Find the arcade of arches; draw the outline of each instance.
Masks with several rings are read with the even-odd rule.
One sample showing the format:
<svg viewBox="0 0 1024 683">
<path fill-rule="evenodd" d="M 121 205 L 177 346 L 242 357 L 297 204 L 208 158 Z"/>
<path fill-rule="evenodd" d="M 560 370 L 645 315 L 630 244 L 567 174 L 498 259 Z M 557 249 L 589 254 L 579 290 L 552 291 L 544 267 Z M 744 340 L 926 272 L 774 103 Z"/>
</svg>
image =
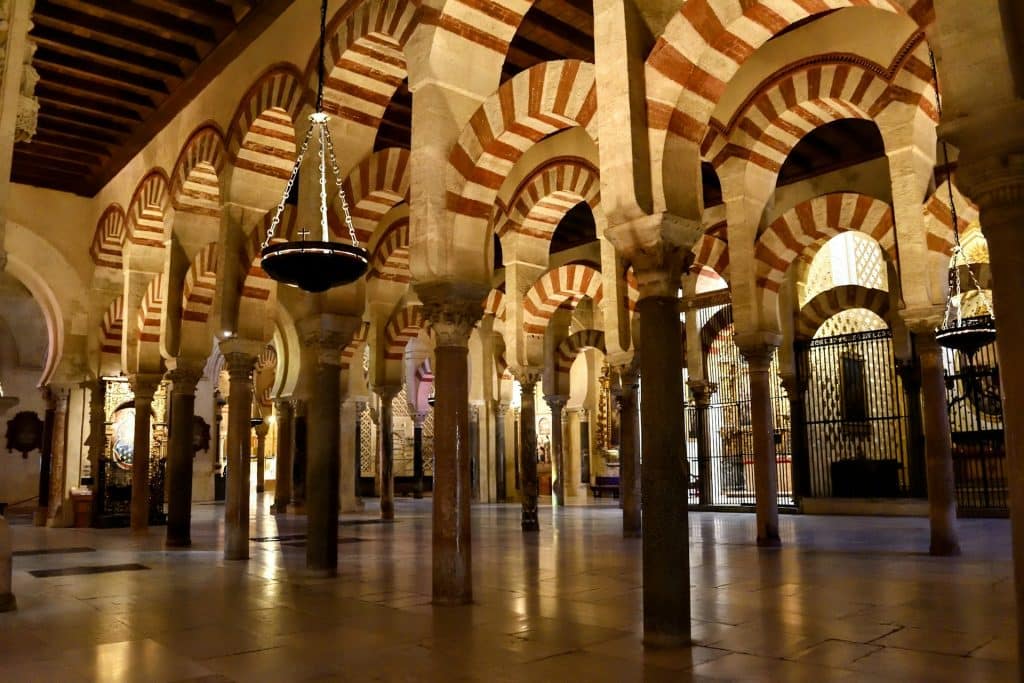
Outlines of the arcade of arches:
<svg viewBox="0 0 1024 683">
<path fill-rule="evenodd" d="M 1024 288 L 1024 17 L 1014 3 L 985 0 L 329 0 L 325 101 L 356 234 L 371 255 L 368 273 L 357 282 L 316 296 L 278 285 L 260 269 L 260 251 L 315 103 L 317 2 L 136 2 L 121 15 L 83 1 L 0 1 L 3 47 L 0 140 L 0 399 L 11 451 L 0 462 L 0 514 L 0 610 L 0 626 L 64 597 L 37 590 L 32 553 L 69 544 L 141 554 L 165 546 L 194 569 L 257 566 L 260 577 L 394 577 L 359 540 L 423 548 L 418 609 L 475 624 L 467 604 L 495 601 L 494 581 L 479 570 L 494 553 L 541 553 L 540 577 L 565 569 L 559 534 L 583 534 L 570 562 L 595 573 L 605 544 L 627 562 L 585 588 L 614 594 L 637 619 L 619 627 L 638 643 L 634 663 L 720 677 L 786 678 L 780 664 L 811 652 L 808 680 L 868 673 L 859 663 L 892 657 L 871 675 L 894 672 L 912 680 L 1006 680 L 1016 676 L 1024 609 L 1024 496 L 1024 366 L 1015 358 L 1024 318 L 1015 298 Z M 878 552 L 887 558 L 857 571 L 885 573 L 885 564 L 919 563 L 886 616 L 859 616 L 918 636 L 816 636 L 799 607 L 778 608 L 805 646 L 782 652 L 748 647 L 713 629 L 777 624 L 760 612 L 709 614 L 707 593 L 741 580 L 744 590 L 803 597 L 799 564 L 862 586 L 841 566 Z M 946 594 L 1009 593 L 1014 585 L 1018 607 L 994 614 L 955 611 L 968 624 L 942 623 L 943 634 L 991 630 L 992 638 L 960 652 L 899 611 Z M 979 286 L 954 301 L 967 316 L 995 310 L 999 339 L 970 357 L 936 343 L 952 271 Z M 304 169 L 284 207 L 278 238 L 296 239 L 317 222 L 318 178 Z M 815 543 L 832 533 L 848 541 L 822 570 Z M 555 580 L 518 593 L 584 601 Z M 339 201 L 329 216 L 335 240 L 346 232 Z M 651 654 L 662 648 L 686 651 L 686 666 Z M 730 548 L 726 565 L 716 562 L 716 533 Z M 557 621 L 552 643 L 573 627 Z M 967 264 L 952 260 L 957 237 Z"/>
</svg>

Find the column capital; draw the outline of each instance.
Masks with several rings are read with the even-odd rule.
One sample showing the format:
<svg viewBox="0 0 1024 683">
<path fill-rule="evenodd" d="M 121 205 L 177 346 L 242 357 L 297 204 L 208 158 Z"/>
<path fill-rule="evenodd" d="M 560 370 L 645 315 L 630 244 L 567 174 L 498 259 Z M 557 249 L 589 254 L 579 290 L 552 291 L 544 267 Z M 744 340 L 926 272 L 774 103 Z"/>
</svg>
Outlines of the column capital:
<svg viewBox="0 0 1024 683">
<path fill-rule="evenodd" d="M 554 414 L 557 409 L 559 416 L 567 403 L 568 399 L 568 395 L 550 395 L 544 397 L 545 401 L 546 401 Z"/>
<path fill-rule="evenodd" d="M 543 369 L 536 367 L 519 367 L 517 368 L 511 368 L 510 371 L 513 376 L 520 384 L 525 391 L 528 387 L 531 391 L 539 381 L 541 381 L 543 374 Z"/>
<path fill-rule="evenodd" d="M 298 331 L 303 345 L 316 353 L 318 364 L 341 366 L 341 352 L 352 340 L 362 323 L 361 319 L 355 316 L 347 316 L 328 314 L 307 317 L 297 323 Z"/>
<path fill-rule="evenodd" d="M 258 357 L 257 355 L 245 353 L 241 351 L 230 351 L 223 354 L 225 359 L 225 365 L 228 371 L 230 381 L 251 381 L 252 377 L 252 373 L 255 367 Z"/>
<path fill-rule="evenodd" d="M 437 338 L 437 346 L 467 348 L 470 333 L 483 316 L 483 304 L 488 292 L 486 288 L 476 284 L 454 283 L 429 283 L 415 286 L 416 292 L 423 303 L 423 313 L 425 318 L 430 321 Z"/>
<path fill-rule="evenodd" d="M 808 381 L 794 372 L 779 373 L 782 386 L 786 393 L 787 397 L 790 401 L 802 401 L 805 394 L 808 388 Z"/>
<path fill-rule="evenodd" d="M 275 410 L 279 416 L 280 419 L 291 419 L 294 413 L 294 400 L 289 398 L 279 398 L 274 400 L 274 404 Z"/>
<path fill-rule="evenodd" d="M 641 299 L 649 297 L 677 297 L 686 256 L 703 234 L 702 221 L 689 219 L 667 213 L 654 213 L 606 229 L 605 234 L 620 255 L 632 265 L 639 286 Z"/>
<path fill-rule="evenodd" d="M 738 334 L 734 335 L 734 341 L 740 352 L 752 370 L 766 371 L 769 367 L 772 357 L 781 344 L 781 335 L 774 332 L 758 331 Z"/>
<path fill-rule="evenodd" d="M 263 421 L 253 427 L 254 431 L 258 438 L 263 439 L 268 435 L 269 431 L 269 424 L 265 421 Z"/>
<path fill-rule="evenodd" d="M 402 387 L 393 385 L 373 386 L 373 391 L 380 399 L 382 403 L 386 402 L 390 403 L 400 392 Z"/>
<path fill-rule="evenodd" d="M 495 413 L 498 418 L 503 418 L 506 414 L 511 404 L 500 401 L 496 401 L 495 404 Z"/>
<path fill-rule="evenodd" d="M 202 378 L 205 364 L 198 360 L 179 358 L 174 358 L 167 361 L 169 370 L 166 374 L 167 379 L 171 381 L 173 392 L 194 393 L 198 382 Z"/>
<path fill-rule="evenodd" d="M 687 381 L 687 386 L 695 403 L 699 406 L 705 407 L 710 404 L 711 398 L 718 388 L 718 384 L 705 380 L 691 379 Z"/>
<path fill-rule="evenodd" d="M 934 336 L 936 329 L 942 324 L 945 313 L 944 307 L 940 306 L 930 306 L 925 308 L 903 309 L 899 314 L 904 321 L 908 329 L 913 333 L 920 336 Z"/>
<path fill-rule="evenodd" d="M 129 384 L 136 400 L 141 399 L 147 401 L 151 401 L 162 379 L 162 375 L 151 373 L 137 373 L 128 375 Z"/>
</svg>

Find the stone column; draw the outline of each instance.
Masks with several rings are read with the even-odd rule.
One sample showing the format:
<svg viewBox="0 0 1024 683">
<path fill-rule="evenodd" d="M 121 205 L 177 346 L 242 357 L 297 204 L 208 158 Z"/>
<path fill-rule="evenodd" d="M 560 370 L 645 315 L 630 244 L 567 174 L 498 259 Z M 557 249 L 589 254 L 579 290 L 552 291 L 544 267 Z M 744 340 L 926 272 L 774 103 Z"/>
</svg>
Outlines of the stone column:
<svg viewBox="0 0 1024 683">
<path fill-rule="evenodd" d="M 55 393 L 48 387 L 44 387 L 41 391 L 46 406 L 44 414 L 42 439 L 40 451 L 40 468 L 38 486 L 37 508 L 34 512 L 33 521 L 34 526 L 45 526 L 49 514 L 51 469 L 54 423 L 56 408 L 56 400 Z"/>
<path fill-rule="evenodd" d="M 942 318 L 908 321 L 908 326 L 915 334 L 915 346 L 920 363 L 922 424 L 925 442 L 925 456 L 930 526 L 930 554 L 945 556 L 960 554 L 956 517 L 956 497 L 950 428 L 943 364 L 943 352 L 935 338 L 934 331 Z"/>
<path fill-rule="evenodd" d="M 472 601 L 472 589 L 470 452 L 468 440 L 469 422 L 468 343 L 474 324 L 480 319 L 485 291 L 455 292 L 452 285 L 421 286 L 416 289 L 424 303 L 424 317 L 431 322 L 437 338 L 435 353 L 436 362 L 435 445 L 432 546 L 432 591 L 434 603 L 444 605 L 466 604 Z"/>
<path fill-rule="evenodd" d="M 423 498 L 424 484 L 423 441 L 423 422 L 426 416 L 426 413 L 416 412 L 414 416 L 413 468 L 414 486 L 413 494 L 415 499 L 419 499 Z"/>
<path fill-rule="evenodd" d="M 358 452 L 360 439 L 359 428 L 359 416 L 357 410 L 357 404 L 353 401 L 343 401 L 340 414 L 341 426 L 341 453 L 339 489 L 340 509 L 342 513 L 351 512 L 357 512 L 362 509 L 361 502 L 357 497 L 357 484 L 359 456 Z"/>
<path fill-rule="evenodd" d="M 288 399 L 279 399 L 274 402 L 277 422 L 277 478 L 275 484 L 275 499 L 272 509 L 273 514 L 286 514 L 292 493 L 292 475 L 294 444 L 294 407 L 292 401 Z"/>
<path fill-rule="evenodd" d="M 622 521 L 624 537 L 638 537 L 642 536 L 641 482 L 639 413 L 637 402 L 637 394 L 640 382 L 639 367 L 634 365 L 619 368 L 620 390 L 620 494 L 623 514 Z"/>
<path fill-rule="evenodd" d="M 49 473 L 49 487 L 47 517 L 46 524 L 50 526 L 61 526 L 70 525 L 71 520 L 65 520 L 64 505 L 68 494 L 67 477 L 67 450 L 68 406 L 71 389 L 65 385 L 57 386 L 51 385 L 54 406 Z"/>
<path fill-rule="evenodd" d="M 479 456 L 480 446 L 480 414 L 479 405 L 471 404 L 469 407 L 469 430 L 470 474 L 470 481 L 471 499 L 475 500 L 479 500 L 480 496 L 480 460 Z"/>
<path fill-rule="evenodd" d="M 266 451 L 266 438 L 269 432 L 269 426 L 264 420 L 253 426 L 257 441 L 257 453 L 256 457 L 257 471 L 257 478 L 256 489 L 257 493 L 261 493 L 265 491 Z"/>
<path fill-rule="evenodd" d="M 907 410 L 907 446 L 909 466 L 908 477 L 911 497 L 923 498 L 927 497 L 927 468 L 924 455 L 925 449 L 921 394 L 921 370 L 917 358 L 904 361 L 897 360 L 896 372 L 902 384 Z"/>
<path fill-rule="evenodd" d="M 138 374 L 128 377 L 134 396 L 135 417 L 133 449 L 131 502 L 130 506 L 131 528 L 133 532 L 144 533 L 148 530 L 150 506 L 150 465 L 152 402 L 161 378 L 157 375 Z"/>
<path fill-rule="evenodd" d="M 5 503 L 0 505 L 0 613 L 17 609 L 16 599 L 13 593 L 12 574 L 12 546 L 8 524 L 5 517 Z"/>
<path fill-rule="evenodd" d="M 394 446 L 393 423 L 393 401 L 399 392 L 401 388 L 390 386 L 382 386 L 374 389 L 380 400 L 380 423 L 379 432 L 381 441 L 380 456 L 378 468 L 381 483 L 380 488 L 380 504 L 381 518 L 387 520 L 394 520 L 394 483 L 393 464 Z"/>
<path fill-rule="evenodd" d="M 301 399 L 294 402 L 293 437 L 292 494 L 291 498 L 290 509 L 301 514 L 305 514 L 306 494 L 306 482 L 308 443 L 308 423 L 305 399 Z"/>
<path fill-rule="evenodd" d="M 497 502 L 505 502 L 507 498 L 507 490 L 505 466 L 506 430 L 506 416 L 508 409 L 508 404 L 498 401 L 495 405 L 495 435 L 496 467 L 496 494 Z"/>
<path fill-rule="evenodd" d="M 713 394 L 717 388 L 716 384 L 703 380 L 691 380 L 687 382 L 694 404 L 694 429 L 696 434 L 697 452 L 698 501 L 699 505 L 711 505 L 713 501 L 713 485 L 710 437 L 708 430 L 707 418 L 708 408 Z"/>
<path fill-rule="evenodd" d="M 740 345 L 740 352 L 748 363 L 751 401 L 751 425 L 753 441 L 756 506 L 757 544 L 764 547 L 776 547 L 780 545 L 777 496 L 777 463 L 774 440 L 774 420 L 771 397 L 771 385 L 770 368 L 772 359 L 777 347 L 771 344 Z"/>
<path fill-rule="evenodd" d="M 581 483 L 585 484 L 589 487 L 591 475 L 591 436 L 589 418 L 589 411 L 585 408 L 580 408 L 579 412 L 580 442 L 581 474 Z"/>
<path fill-rule="evenodd" d="M 106 447 L 105 412 L 105 383 L 101 378 L 89 383 L 90 394 L 89 413 L 89 434 L 86 444 L 88 448 L 92 483 L 91 487 L 93 495 L 90 519 L 90 525 L 94 527 L 98 526 L 98 517 L 100 511 L 98 489 L 100 463 Z"/>
<path fill-rule="evenodd" d="M 228 422 L 225 449 L 227 468 L 225 514 L 225 543 L 224 554 L 226 560 L 247 560 L 249 556 L 250 463 L 250 423 L 252 396 L 252 375 L 262 344 L 235 339 L 228 339 L 220 343 L 229 375 Z"/>
<path fill-rule="evenodd" d="M 811 497 L 811 475 L 805 398 L 808 387 L 807 379 L 795 373 L 788 373 L 781 376 L 783 388 L 786 392 L 790 408 L 791 430 L 791 459 L 794 503 L 799 504 L 802 497 Z"/>
<path fill-rule="evenodd" d="M 362 475 L 362 417 L 367 407 L 366 401 L 357 401 L 355 405 L 356 411 L 356 421 L 355 425 L 356 441 L 356 446 L 354 468 L 354 494 L 361 510 L 362 507 L 361 481 Z"/>
<path fill-rule="evenodd" d="M 523 531 L 539 531 L 538 510 L 539 484 L 537 465 L 537 446 L 535 392 L 537 382 L 541 380 L 541 370 L 536 368 L 520 368 L 512 372 L 521 385 L 520 424 L 520 449 L 519 459 L 521 471 L 522 503 L 521 527 Z"/>
<path fill-rule="evenodd" d="M 193 425 L 195 409 L 195 395 L 196 385 L 202 376 L 203 366 L 198 363 L 184 362 L 177 360 L 174 368 L 167 373 L 172 385 L 170 396 L 170 418 L 167 463 L 168 498 L 167 503 L 167 523 L 165 545 L 169 547 L 187 547 L 191 545 L 190 533 L 194 450 L 193 445 Z"/>
<path fill-rule="evenodd" d="M 551 412 L 551 458 L 555 474 L 555 479 L 553 483 L 553 506 L 565 506 L 567 472 L 564 454 L 562 413 L 569 397 L 560 395 L 545 396 Z"/>
</svg>

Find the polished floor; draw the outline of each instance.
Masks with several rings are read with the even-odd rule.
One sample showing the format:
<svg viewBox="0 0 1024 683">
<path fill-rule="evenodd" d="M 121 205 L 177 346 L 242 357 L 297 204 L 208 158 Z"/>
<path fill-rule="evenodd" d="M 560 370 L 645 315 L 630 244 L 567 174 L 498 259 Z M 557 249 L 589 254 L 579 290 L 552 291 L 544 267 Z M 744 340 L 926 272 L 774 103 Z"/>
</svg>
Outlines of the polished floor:
<svg viewBox="0 0 1024 683">
<path fill-rule="evenodd" d="M 475 605 L 457 609 L 430 606 L 430 501 L 399 500 L 395 524 L 357 523 L 375 516 L 372 504 L 362 515 L 346 517 L 340 533 L 340 577 L 328 580 L 304 577 L 303 517 L 253 514 L 250 562 L 224 562 L 221 506 L 194 507 L 194 547 L 187 551 L 163 551 L 161 528 L 140 539 L 123 530 L 40 529 L 14 524 L 14 582 L 20 610 L 0 615 L 0 681 L 371 681 L 851 681 L 1004 682 L 1016 679 L 1009 528 L 1006 520 L 961 520 L 964 556 L 933 559 L 926 554 L 928 524 L 922 519 L 783 516 L 781 550 L 756 549 L 751 515 L 708 513 L 690 515 L 694 648 L 649 654 L 641 648 L 640 540 L 620 538 L 620 512 L 613 504 L 542 511 L 542 533 L 525 537 L 519 532 L 516 506 L 473 506 Z"/>
</svg>

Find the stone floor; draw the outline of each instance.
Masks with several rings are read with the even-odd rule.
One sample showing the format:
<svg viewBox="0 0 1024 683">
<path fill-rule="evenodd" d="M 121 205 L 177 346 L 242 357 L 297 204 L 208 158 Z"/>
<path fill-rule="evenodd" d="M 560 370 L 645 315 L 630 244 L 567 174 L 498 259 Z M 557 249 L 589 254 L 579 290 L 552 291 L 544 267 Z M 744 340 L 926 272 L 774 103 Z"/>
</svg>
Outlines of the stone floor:
<svg viewBox="0 0 1024 683">
<path fill-rule="evenodd" d="M 16 551 L 79 549 L 75 552 L 21 554 L 15 558 L 15 585 L 20 611 L 0 615 L 0 681 L 304 681 L 308 680 L 653 681 L 1011 681 L 1016 677 L 1009 530 L 1006 520 L 962 520 L 963 558 L 929 558 L 925 519 L 783 516 L 781 550 L 757 550 L 751 515 L 708 513 L 690 516 L 694 648 L 678 651 L 645 653 L 641 645 L 640 540 L 620 538 L 620 510 L 610 505 L 541 510 L 542 533 L 523 537 L 516 506 L 473 507 L 475 605 L 460 608 L 430 607 L 430 502 L 399 500 L 395 524 L 353 523 L 374 517 L 371 505 L 363 515 L 346 517 L 340 533 L 340 577 L 330 580 L 304 578 L 303 518 L 253 515 L 253 536 L 271 540 L 254 541 L 249 563 L 222 560 L 222 507 L 202 504 L 194 512 L 194 548 L 165 553 L 160 528 L 139 539 L 124 530 L 65 530 L 12 526 Z M 36 577 L 28 571 L 134 564 L 143 570 Z"/>
</svg>

